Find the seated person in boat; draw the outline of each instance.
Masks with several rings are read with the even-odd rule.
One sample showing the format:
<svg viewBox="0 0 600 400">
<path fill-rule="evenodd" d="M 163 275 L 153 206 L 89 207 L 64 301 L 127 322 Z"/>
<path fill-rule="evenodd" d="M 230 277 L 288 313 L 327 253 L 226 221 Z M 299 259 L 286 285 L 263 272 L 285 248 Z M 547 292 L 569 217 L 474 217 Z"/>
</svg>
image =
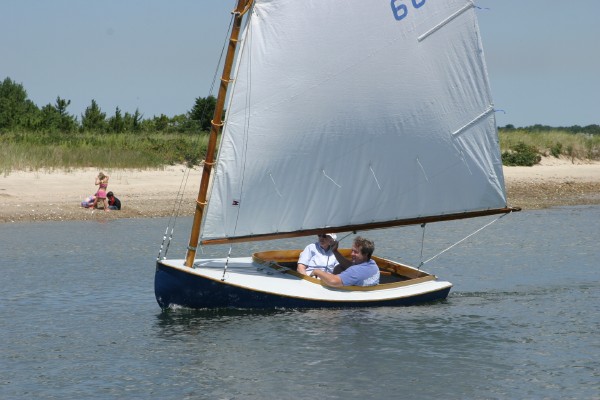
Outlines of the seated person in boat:
<svg viewBox="0 0 600 400">
<path fill-rule="evenodd" d="M 324 234 L 319 234 L 317 242 L 309 244 L 301 253 L 298 260 L 297 271 L 303 274 L 311 276 L 312 271 L 317 269 L 327 272 L 333 272 L 334 268 L 338 265 L 338 262 L 332 251 L 332 244 L 338 237 L 332 233 L 326 233 Z"/>
<path fill-rule="evenodd" d="M 338 243 L 337 241 L 332 244 L 333 253 L 339 263 L 331 274 L 318 269 L 312 271 L 311 276 L 318 277 L 328 286 L 337 287 L 354 285 L 359 286 L 373 286 L 379 283 L 380 274 L 378 266 L 371 258 L 374 248 L 374 243 L 370 240 L 357 236 L 354 240 L 351 253 L 352 260 L 348 260 L 338 252 Z"/>
</svg>

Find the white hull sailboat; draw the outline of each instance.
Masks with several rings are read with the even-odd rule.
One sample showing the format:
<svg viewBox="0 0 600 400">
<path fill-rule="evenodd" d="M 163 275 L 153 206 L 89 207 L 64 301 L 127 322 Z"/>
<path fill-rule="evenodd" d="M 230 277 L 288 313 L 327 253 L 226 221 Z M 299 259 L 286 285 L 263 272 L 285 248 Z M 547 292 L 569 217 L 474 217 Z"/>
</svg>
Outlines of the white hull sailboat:
<svg viewBox="0 0 600 400">
<path fill-rule="evenodd" d="M 176 261 L 160 253 L 156 264 L 155 293 L 160 307 L 184 306 L 193 308 L 350 307 L 412 305 L 445 299 L 453 285 L 419 269 L 374 256 L 382 276 L 377 286 L 332 288 L 295 270 L 300 250 L 264 251 L 240 258 L 196 259 L 198 245 L 225 244 L 305 236 L 328 232 L 352 232 L 508 213 L 515 210 L 507 206 L 495 118 L 473 1 L 463 0 L 430 1 L 422 0 L 365 1 L 361 0 L 239 0 L 233 15 L 232 28 L 186 257 Z M 217 138 L 222 127 L 222 136 L 215 161 Z M 227 118 L 222 120 L 227 97 Z"/>
<path fill-rule="evenodd" d="M 375 286 L 331 288 L 321 284 L 319 280 L 296 272 L 294 268 L 301 250 L 294 251 L 273 251 L 256 254 L 252 257 L 197 260 L 193 268 L 186 267 L 183 260 L 162 261 L 158 263 L 155 285 L 157 300 L 163 309 L 175 305 L 193 308 L 305 308 L 385 306 L 404 306 L 436 301 L 446 298 L 452 285 L 450 282 L 440 281 L 434 276 L 405 265 L 395 263 L 373 256 L 381 271 L 380 284 Z M 224 274 L 224 265 L 228 268 Z"/>
</svg>

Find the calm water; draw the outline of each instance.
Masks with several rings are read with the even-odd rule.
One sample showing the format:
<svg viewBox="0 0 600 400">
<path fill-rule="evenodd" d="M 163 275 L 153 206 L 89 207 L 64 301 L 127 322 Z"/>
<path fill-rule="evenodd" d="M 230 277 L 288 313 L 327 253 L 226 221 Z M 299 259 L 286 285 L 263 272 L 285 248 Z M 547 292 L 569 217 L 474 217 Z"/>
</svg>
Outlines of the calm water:
<svg viewBox="0 0 600 400">
<path fill-rule="evenodd" d="M 600 223 L 600 206 L 522 212 L 506 217 L 426 265 L 425 269 L 456 284 L 446 302 L 418 307 L 351 310 L 205 311 L 175 310 L 160 312 L 153 295 L 154 262 L 167 219 L 9 224 L 0 224 L 0 257 L 2 268 L 0 315 L 0 398 L 91 399 L 159 398 L 164 399 L 264 399 L 297 398 L 309 399 L 544 398 L 600 399 Z M 376 241 L 376 253 L 415 264 L 420 261 L 421 228 L 415 227 L 365 233 Z M 431 257 L 492 219 L 482 219 L 427 226 L 424 259 Z M 268 247 L 302 247 L 309 239 L 268 243 Z M 259 244 L 234 247 L 233 255 L 245 255 Z M 181 258 L 184 239 L 168 255 Z M 180 222 L 182 238 L 186 236 L 188 220 Z M 210 248 L 211 253 L 221 253 L 224 248 Z"/>
</svg>

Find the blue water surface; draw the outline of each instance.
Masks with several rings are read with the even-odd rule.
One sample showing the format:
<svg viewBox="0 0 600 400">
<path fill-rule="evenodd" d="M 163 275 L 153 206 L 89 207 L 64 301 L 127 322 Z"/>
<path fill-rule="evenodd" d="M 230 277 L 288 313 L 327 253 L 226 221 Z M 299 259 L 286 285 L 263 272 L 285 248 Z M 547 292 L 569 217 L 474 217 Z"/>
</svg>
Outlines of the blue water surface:
<svg viewBox="0 0 600 400">
<path fill-rule="evenodd" d="M 455 284 L 449 298 L 441 303 L 405 308 L 252 311 L 248 310 L 195 311 L 182 309 L 161 312 L 153 296 L 154 263 L 168 219 L 138 219 L 101 221 L 0 224 L 0 258 L 2 266 L 0 352 L 0 398 L 88 399 L 135 398 L 185 399 L 270 399 L 293 398 L 313 399 L 468 398 L 599 398 L 600 388 L 600 249 L 600 206 L 587 206 L 521 212 L 504 217 L 476 235 L 424 265 L 425 269 Z M 415 264 L 434 256 L 496 217 L 429 225 L 425 229 L 425 240 L 421 256 L 422 227 L 411 227 L 360 233 L 376 242 L 376 254 Z M 234 246 L 232 255 L 246 255 L 255 250 L 304 247 L 313 237 Z M 190 219 L 181 220 L 168 256 L 182 258 Z M 203 249 L 207 255 L 225 256 L 228 246 Z M 351 236 L 341 243 L 349 247 Z"/>
</svg>

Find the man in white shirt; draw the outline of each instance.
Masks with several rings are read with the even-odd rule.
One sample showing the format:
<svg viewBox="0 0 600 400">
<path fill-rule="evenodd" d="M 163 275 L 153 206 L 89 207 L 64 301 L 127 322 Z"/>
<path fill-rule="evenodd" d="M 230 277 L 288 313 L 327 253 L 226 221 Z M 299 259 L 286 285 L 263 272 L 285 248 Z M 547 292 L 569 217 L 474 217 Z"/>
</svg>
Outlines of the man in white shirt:
<svg viewBox="0 0 600 400">
<path fill-rule="evenodd" d="M 332 244 L 337 238 L 336 234 L 332 233 L 318 234 L 318 241 L 307 246 L 300 255 L 298 261 L 297 271 L 303 274 L 310 276 L 314 270 L 320 270 L 326 272 L 333 272 L 334 267 L 339 263 L 332 251 Z"/>
</svg>

